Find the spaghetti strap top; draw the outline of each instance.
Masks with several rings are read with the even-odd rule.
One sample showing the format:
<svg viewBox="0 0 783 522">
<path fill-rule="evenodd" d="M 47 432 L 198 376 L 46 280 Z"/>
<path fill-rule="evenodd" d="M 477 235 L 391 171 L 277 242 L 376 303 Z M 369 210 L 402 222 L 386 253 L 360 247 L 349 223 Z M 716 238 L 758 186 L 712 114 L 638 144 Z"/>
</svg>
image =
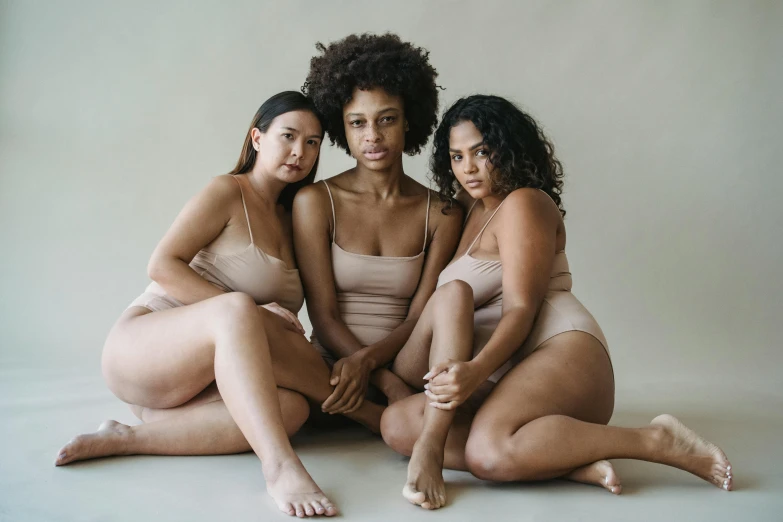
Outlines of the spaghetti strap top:
<svg viewBox="0 0 783 522">
<path fill-rule="evenodd" d="M 288 268 L 285 262 L 280 259 L 267 254 L 255 244 L 241 182 L 237 177 L 231 176 L 239 185 L 250 241 L 246 248 L 234 254 L 219 254 L 203 249 L 198 252 L 190 263 L 190 267 L 206 280 L 226 292 L 242 292 L 251 296 L 257 304 L 261 305 L 275 302 L 294 313 L 298 312 L 304 302 L 304 294 L 298 270 Z M 148 286 L 145 292 L 167 297 L 173 303 L 182 304 L 166 294 L 161 286 L 154 282 Z"/>
<path fill-rule="evenodd" d="M 323 181 L 329 195 L 333 219 L 333 230 L 331 240 L 331 260 L 338 306 L 342 319 L 364 347 L 379 341 L 405 320 L 411 300 L 418 286 L 423 268 L 428 234 L 428 225 L 431 194 L 428 189 L 427 207 L 425 215 L 424 234 L 421 253 L 408 257 L 362 255 L 350 252 L 341 248 L 335 241 L 337 224 L 334 200 L 328 182 Z"/>
</svg>

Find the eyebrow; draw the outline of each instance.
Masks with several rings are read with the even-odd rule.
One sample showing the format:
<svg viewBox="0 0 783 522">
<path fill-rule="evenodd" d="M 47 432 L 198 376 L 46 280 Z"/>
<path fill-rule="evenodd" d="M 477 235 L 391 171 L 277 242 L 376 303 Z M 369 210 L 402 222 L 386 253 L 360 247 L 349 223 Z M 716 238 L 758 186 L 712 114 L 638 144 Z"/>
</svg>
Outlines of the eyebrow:
<svg viewBox="0 0 783 522">
<path fill-rule="evenodd" d="M 299 130 L 291 127 L 282 127 L 282 129 L 291 131 L 299 133 Z M 322 139 L 321 135 L 311 135 L 307 137 L 309 138 L 313 138 Z"/>
<path fill-rule="evenodd" d="M 482 141 L 470 147 L 468 150 L 473 150 L 479 147 L 484 146 L 484 142 Z M 448 150 L 451 152 L 460 152 L 460 150 L 459 150 L 451 148 Z"/>
<path fill-rule="evenodd" d="M 397 112 L 400 110 L 394 107 L 388 107 L 378 111 L 379 114 L 384 112 L 393 111 Z M 364 116 L 364 114 L 362 113 L 349 113 L 345 115 L 348 117 Z"/>
</svg>

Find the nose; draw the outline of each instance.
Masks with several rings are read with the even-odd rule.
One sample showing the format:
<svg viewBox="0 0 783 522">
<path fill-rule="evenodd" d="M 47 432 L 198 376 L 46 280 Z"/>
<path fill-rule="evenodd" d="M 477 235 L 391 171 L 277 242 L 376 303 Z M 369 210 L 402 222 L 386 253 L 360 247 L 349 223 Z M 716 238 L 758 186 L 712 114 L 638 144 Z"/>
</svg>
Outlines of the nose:
<svg viewBox="0 0 783 522">
<path fill-rule="evenodd" d="M 381 134 L 378 129 L 374 122 L 370 122 L 366 127 L 364 138 L 366 142 L 375 143 L 381 140 Z"/>
<path fill-rule="evenodd" d="M 467 154 L 463 161 L 463 172 L 466 174 L 470 174 L 474 173 L 478 170 L 472 155 Z"/>
<path fill-rule="evenodd" d="M 294 156 L 300 158 L 303 156 L 304 152 L 304 145 L 301 140 L 297 140 L 293 145 L 291 153 L 293 157 Z"/>
</svg>

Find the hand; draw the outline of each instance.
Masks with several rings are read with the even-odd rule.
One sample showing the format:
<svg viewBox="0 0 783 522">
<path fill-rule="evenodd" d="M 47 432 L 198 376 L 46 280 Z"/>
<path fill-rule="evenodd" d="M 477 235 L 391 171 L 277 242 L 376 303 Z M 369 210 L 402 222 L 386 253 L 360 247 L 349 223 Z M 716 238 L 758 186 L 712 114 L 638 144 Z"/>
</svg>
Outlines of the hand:
<svg viewBox="0 0 783 522">
<path fill-rule="evenodd" d="M 298 319 L 296 315 L 287 309 L 274 302 L 268 304 L 259 306 L 259 308 L 263 308 L 273 313 L 282 319 L 286 328 L 289 330 L 305 335 L 305 330 Z"/>
<path fill-rule="evenodd" d="M 430 400 L 430 406 L 446 410 L 453 410 L 466 401 L 478 388 L 484 380 L 473 362 L 455 361 L 451 360 L 434 366 L 423 378 L 430 381 L 424 386 L 425 393 Z"/>
<path fill-rule="evenodd" d="M 330 383 L 335 388 L 331 395 L 322 403 L 322 411 L 332 414 L 344 414 L 353 412 L 361 406 L 367 391 L 370 375 L 372 368 L 361 355 L 355 354 L 338 360 L 333 366 Z"/>
</svg>

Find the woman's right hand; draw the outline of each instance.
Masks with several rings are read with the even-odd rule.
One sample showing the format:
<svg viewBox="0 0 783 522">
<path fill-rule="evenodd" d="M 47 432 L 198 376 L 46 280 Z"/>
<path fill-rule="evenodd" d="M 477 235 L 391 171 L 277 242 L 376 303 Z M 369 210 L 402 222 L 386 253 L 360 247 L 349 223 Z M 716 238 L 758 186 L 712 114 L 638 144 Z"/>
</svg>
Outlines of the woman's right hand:
<svg viewBox="0 0 783 522">
<path fill-rule="evenodd" d="M 274 302 L 263 305 L 259 305 L 259 308 L 263 308 L 281 318 L 286 328 L 292 331 L 305 335 L 305 330 L 298 319 L 296 315 L 287 309 Z"/>
</svg>

